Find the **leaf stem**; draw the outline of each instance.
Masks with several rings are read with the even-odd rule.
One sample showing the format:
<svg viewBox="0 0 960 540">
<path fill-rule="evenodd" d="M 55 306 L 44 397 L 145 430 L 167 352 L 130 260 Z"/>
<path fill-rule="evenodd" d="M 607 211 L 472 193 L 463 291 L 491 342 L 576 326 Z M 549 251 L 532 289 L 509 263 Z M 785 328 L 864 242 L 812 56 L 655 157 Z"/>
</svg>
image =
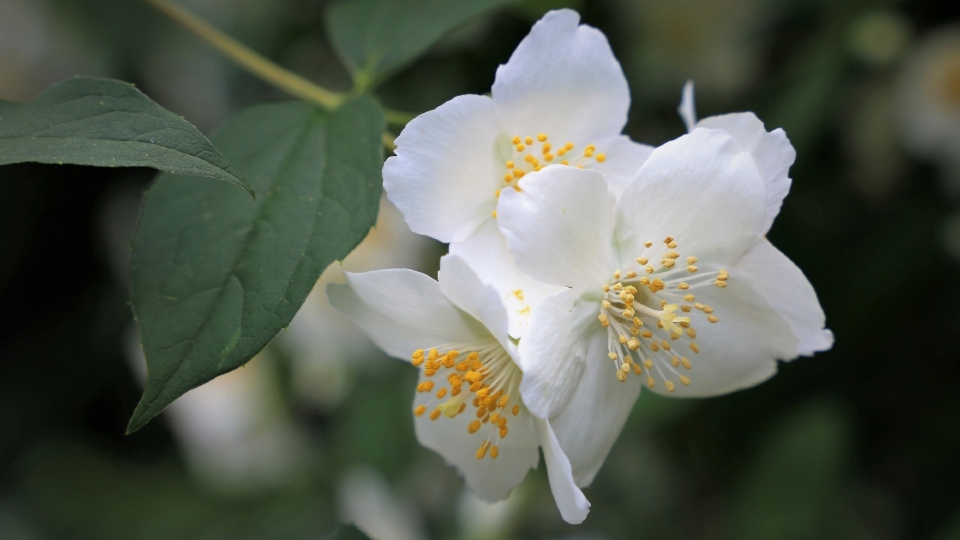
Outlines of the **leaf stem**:
<svg viewBox="0 0 960 540">
<path fill-rule="evenodd" d="M 395 125 L 405 125 L 415 118 L 418 114 L 388 109 L 385 108 L 384 112 L 385 114 L 385 119 L 388 124 Z"/>
<path fill-rule="evenodd" d="M 344 95 L 323 88 L 277 65 L 241 43 L 233 39 L 207 23 L 191 12 L 167 0 L 144 0 L 212 46 L 225 56 L 258 77 L 296 97 L 313 102 L 328 110 L 336 109 L 345 99 Z"/>
</svg>

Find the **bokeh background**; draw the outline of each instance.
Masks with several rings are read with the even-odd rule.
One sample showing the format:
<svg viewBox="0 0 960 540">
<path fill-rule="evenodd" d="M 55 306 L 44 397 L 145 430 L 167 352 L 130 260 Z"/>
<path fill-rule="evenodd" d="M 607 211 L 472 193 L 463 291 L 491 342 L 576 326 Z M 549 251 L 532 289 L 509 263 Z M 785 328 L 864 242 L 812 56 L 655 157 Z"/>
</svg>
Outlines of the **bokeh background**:
<svg viewBox="0 0 960 540">
<path fill-rule="evenodd" d="M 542 466 L 504 502 L 489 506 L 471 497 L 454 471 L 415 441 L 410 412 L 416 369 L 382 355 L 325 304 L 320 289 L 347 271 L 403 266 L 434 274 L 444 246 L 409 233 L 395 209 L 385 202 L 377 230 L 343 264 L 330 267 L 292 325 L 249 365 L 184 396 L 146 428 L 128 437 L 123 430 L 138 399 L 145 369 L 127 300 L 126 268 L 140 201 L 154 174 L 150 170 L 17 165 L 0 170 L 0 539 L 150 539 L 321 538 L 339 522 L 355 522 L 372 537 L 388 540 L 529 538 L 772 539 L 960 539 L 960 2 L 900 0 L 529 0 L 469 22 L 377 92 L 386 105 L 409 112 L 424 112 L 459 94 L 488 92 L 496 70 L 545 10 L 566 5 L 606 33 L 629 79 L 633 100 L 627 134 L 654 146 L 684 133 L 675 111 L 685 79 L 696 79 L 699 116 L 754 110 L 770 129 L 783 126 L 797 150 L 793 187 L 769 237 L 809 275 L 838 341 L 832 351 L 783 365 L 775 378 L 758 387 L 715 399 L 676 401 L 644 393 L 594 484 L 584 491 L 594 507 L 586 523 L 574 528 L 559 519 Z M 208 133 L 237 109 L 285 96 L 220 58 L 214 51 L 142 4 L 129 0 L 0 0 L 0 98 L 25 101 L 63 78 L 83 73 L 127 80 Z M 346 89 L 350 82 L 324 37 L 323 15 L 330 2 L 318 0 L 180 0 L 203 17 L 281 64 L 332 88 Z"/>
</svg>

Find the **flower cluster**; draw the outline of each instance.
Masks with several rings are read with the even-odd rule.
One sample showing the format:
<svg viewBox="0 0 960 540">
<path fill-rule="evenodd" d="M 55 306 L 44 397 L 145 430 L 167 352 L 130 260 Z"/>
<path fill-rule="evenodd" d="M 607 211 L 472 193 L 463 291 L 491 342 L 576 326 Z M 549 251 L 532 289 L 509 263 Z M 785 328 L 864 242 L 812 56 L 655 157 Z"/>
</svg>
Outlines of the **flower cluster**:
<svg viewBox="0 0 960 540">
<path fill-rule="evenodd" d="M 576 524 L 584 520 L 591 506 L 580 490 L 591 483 L 619 434 L 643 386 L 654 392 L 683 397 L 715 396 L 760 383 L 775 374 L 776 363 L 830 348 L 833 340 L 814 291 L 802 272 L 765 238 L 788 190 L 795 152 L 781 129 L 768 132 L 752 112 L 695 119 L 692 85 L 686 86 L 680 110 L 689 133 L 655 149 L 622 136 L 630 101 L 626 80 L 602 32 L 580 23 L 576 12 L 560 9 L 541 19 L 497 73 L 491 96 L 462 95 L 411 121 L 397 139 L 396 155 L 383 166 L 385 190 L 413 231 L 450 243 L 449 254 L 442 258 L 438 281 L 406 269 L 347 274 L 347 283 L 328 288 L 329 300 L 390 355 L 407 359 L 422 370 L 413 409 L 418 440 L 456 466 L 479 497 L 495 501 L 506 497 L 544 453 L 551 488 L 563 519 Z"/>
</svg>

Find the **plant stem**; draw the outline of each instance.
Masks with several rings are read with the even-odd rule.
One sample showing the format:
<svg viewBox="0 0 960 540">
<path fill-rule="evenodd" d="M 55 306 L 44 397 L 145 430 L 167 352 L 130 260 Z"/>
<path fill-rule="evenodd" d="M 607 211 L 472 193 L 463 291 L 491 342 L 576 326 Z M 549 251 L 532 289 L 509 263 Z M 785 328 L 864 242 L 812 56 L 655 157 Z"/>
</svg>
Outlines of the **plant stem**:
<svg viewBox="0 0 960 540">
<path fill-rule="evenodd" d="M 213 27 L 189 11 L 166 0 L 144 0 L 187 29 L 211 45 L 224 55 L 256 76 L 296 97 L 313 102 L 328 110 L 336 109 L 345 99 L 344 95 L 323 88 L 279 66 Z"/>
<path fill-rule="evenodd" d="M 414 113 L 403 112 L 390 109 L 385 109 L 385 119 L 388 124 L 395 125 L 405 125 L 418 116 Z"/>
</svg>

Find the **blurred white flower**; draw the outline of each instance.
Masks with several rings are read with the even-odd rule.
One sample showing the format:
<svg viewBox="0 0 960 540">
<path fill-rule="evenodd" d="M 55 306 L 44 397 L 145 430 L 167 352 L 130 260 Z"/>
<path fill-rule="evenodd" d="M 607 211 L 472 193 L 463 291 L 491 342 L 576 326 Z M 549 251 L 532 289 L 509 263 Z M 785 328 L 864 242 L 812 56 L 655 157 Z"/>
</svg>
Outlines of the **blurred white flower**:
<svg viewBox="0 0 960 540">
<path fill-rule="evenodd" d="M 960 26 L 953 25 L 941 28 L 927 35 L 914 49 L 905 60 L 899 77 L 897 101 L 902 140 L 907 150 L 919 157 L 935 160 L 940 164 L 947 189 L 952 195 L 960 195 Z"/>
<path fill-rule="evenodd" d="M 162 413 L 182 450 L 191 469 L 212 487 L 230 492 L 262 489 L 283 483 L 305 465 L 305 442 L 283 406 L 278 387 L 265 365 L 262 352 L 243 367 L 225 374 L 185 394 L 173 403 Z M 146 366 L 136 327 L 131 324 L 127 347 L 130 364 L 142 386 L 146 376 Z"/>
<path fill-rule="evenodd" d="M 462 491 L 457 508 L 457 517 L 459 528 L 458 537 L 464 540 L 497 540 L 509 537 L 511 529 L 519 517 L 523 495 L 523 486 L 519 486 L 506 499 L 492 503 L 481 500 L 468 490 Z"/>
<path fill-rule="evenodd" d="M 424 540 L 428 538 L 424 530 L 419 511 L 409 500 L 402 499 L 393 491 L 385 479 L 373 469 L 365 467 L 357 467 L 348 471 L 341 480 L 338 490 L 338 508 L 341 521 L 353 524 L 373 540 Z"/>
<path fill-rule="evenodd" d="M 299 395 L 321 406 L 331 406 L 339 403 L 349 389 L 352 371 L 368 364 L 356 361 L 361 358 L 378 356 L 377 349 L 361 331 L 329 304 L 325 293 L 326 285 L 333 283 L 343 283 L 345 271 L 359 272 L 392 267 L 422 269 L 434 242 L 411 232 L 396 209 L 386 198 L 382 196 L 377 224 L 359 246 L 340 263 L 335 262 L 326 269 L 306 301 L 290 324 L 288 330 L 279 334 L 276 341 L 292 355 L 293 382 Z"/>
<path fill-rule="evenodd" d="M 532 307 L 557 288 L 537 282 L 515 268 L 494 221 L 501 190 L 513 190 L 522 176 L 554 163 L 604 171 L 613 190 L 621 189 L 653 149 L 621 135 L 631 100 L 626 79 L 604 35 L 596 29 L 579 23 L 579 14 L 569 10 L 547 12 L 518 46 L 507 63 L 498 68 L 491 96 L 461 95 L 411 121 L 396 140 L 396 155 L 387 160 L 383 170 L 385 189 L 413 231 L 452 244 L 449 251 L 467 261 L 483 282 L 494 287 L 507 307 L 512 337 L 520 337 Z"/>
</svg>

